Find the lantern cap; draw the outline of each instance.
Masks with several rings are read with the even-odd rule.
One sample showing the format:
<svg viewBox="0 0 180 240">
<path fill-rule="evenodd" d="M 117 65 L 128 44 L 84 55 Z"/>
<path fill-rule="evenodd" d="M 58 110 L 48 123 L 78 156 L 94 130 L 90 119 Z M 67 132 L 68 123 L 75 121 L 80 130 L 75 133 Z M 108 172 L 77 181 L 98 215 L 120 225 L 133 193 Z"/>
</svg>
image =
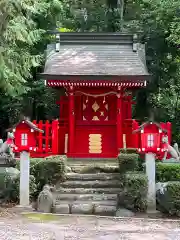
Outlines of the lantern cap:
<svg viewBox="0 0 180 240">
<path fill-rule="evenodd" d="M 15 129 L 20 123 L 24 123 L 28 125 L 29 127 L 35 131 L 43 133 L 44 131 L 38 128 L 34 123 L 30 121 L 28 117 L 23 117 L 23 119 L 22 119 L 12 127 L 8 129 L 6 129 L 6 131 L 10 132 L 8 131 L 13 131 L 13 129 Z"/>
<path fill-rule="evenodd" d="M 152 124 L 156 125 L 161 131 L 162 129 L 162 132 L 167 133 L 167 130 L 162 128 L 160 124 L 154 121 L 148 121 L 139 126 L 139 128 L 133 131 L 134 134 L 143 130 L 144 130 L 144 129 L 147 125 Z"/>
</svg>

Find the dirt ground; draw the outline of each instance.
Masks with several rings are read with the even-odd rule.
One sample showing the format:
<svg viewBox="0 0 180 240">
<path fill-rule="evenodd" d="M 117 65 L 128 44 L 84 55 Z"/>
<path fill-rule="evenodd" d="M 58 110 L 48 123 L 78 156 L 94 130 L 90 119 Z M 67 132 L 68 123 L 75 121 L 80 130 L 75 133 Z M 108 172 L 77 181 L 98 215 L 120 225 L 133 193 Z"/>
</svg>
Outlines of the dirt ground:
<svg viewBox="0 0 180 240">
<path fill-rule="evenodd" d="M 175 221 L 160 220 L 138 219 L 122 219 L 90 217 L 67 216 L 62 216 L 58 217 L 58 221 L 42 221 L 35 219 L 31 219 L 26 217 L 19 214 L 9 213 L 8 211 L 0 215 L 0 240 L 157 240 L 180 240 L 180 221 L 174 220 Z"/>
</svg>

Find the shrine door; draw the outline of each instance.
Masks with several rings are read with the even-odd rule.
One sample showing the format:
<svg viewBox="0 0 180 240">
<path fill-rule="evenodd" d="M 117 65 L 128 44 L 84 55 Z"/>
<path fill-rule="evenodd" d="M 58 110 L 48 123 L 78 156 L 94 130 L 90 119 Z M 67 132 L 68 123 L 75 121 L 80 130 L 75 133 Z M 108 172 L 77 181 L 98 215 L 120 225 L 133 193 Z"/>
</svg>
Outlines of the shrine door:
<svg viewBox="0 0 180 240">
<path fill-rule="evenodd" d="M 74 148 L 76 156 L 83 157 L 113 157 L 117 156 L 116 130 L 116 96 L 96 97 L 91 97 L 82 95 L 82 96 L 76 97 L 75 107 L 75 116 L 76 120 L 75 133 L 75 144 Z"/>
</svg>

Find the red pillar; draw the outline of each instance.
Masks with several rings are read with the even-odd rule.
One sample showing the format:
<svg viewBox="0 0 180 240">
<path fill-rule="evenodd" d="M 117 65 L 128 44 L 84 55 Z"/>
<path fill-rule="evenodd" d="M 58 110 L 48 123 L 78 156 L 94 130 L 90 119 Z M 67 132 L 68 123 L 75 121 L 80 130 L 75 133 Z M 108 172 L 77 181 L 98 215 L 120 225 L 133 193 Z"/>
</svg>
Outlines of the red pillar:
<svg viewBox="0 0 180 240">
<path fill-rule="evenodd" d="M 122 91 L 120 87 L 118 87 L 117 103 L 117 146 L 118 150 L 123 147 L 123 138 L 122 123 L 123 125 L 122 120 Z"/>
<path fill-rule="evenodd" d="M 68 137 L 69 141 L 67 142 L 69 142 L 69 146 L 68 153 L 71 155 L 74 151 L 74 143 L 75 127 L 75 123 L 74 102 L 74 91 L 73 86 L 70 86 L 69 97 L 69 132 Z"/>
</svg>

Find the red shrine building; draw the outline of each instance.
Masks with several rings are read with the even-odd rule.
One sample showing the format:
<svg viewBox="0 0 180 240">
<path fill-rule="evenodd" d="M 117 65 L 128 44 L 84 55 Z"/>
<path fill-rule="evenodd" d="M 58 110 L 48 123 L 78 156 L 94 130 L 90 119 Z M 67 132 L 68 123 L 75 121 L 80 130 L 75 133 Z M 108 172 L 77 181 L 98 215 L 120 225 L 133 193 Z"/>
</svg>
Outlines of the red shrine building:
<svg viewBox="0 0 180 240">
<path fill-rule="evenodd" d="M 77 158 L 101 158 L 99 157 L 111 158 L 116 157 L 120 148 L 127 147 L 134 147 L 138 148 L 138 137 L 131 132 L 138 128 L 138 123 L 132 119 L 132 92 L 139 88 L 146 87 L 149 76 L 146 65 L 145 50 L 144 45 L 139 43 L 136 35 L 113 33 L 59 33 L 54 33 L 56 37 L 56 41 L 47 47 L 47 57 L 44 70 L 42 74 L 47 87 L 64 89 L 64 95 L 60 96 L 59 105 L 60 111 L 59 115 L 58 138 L 58 154 L 67 154 L 68 157 Z"/>
</svg>

